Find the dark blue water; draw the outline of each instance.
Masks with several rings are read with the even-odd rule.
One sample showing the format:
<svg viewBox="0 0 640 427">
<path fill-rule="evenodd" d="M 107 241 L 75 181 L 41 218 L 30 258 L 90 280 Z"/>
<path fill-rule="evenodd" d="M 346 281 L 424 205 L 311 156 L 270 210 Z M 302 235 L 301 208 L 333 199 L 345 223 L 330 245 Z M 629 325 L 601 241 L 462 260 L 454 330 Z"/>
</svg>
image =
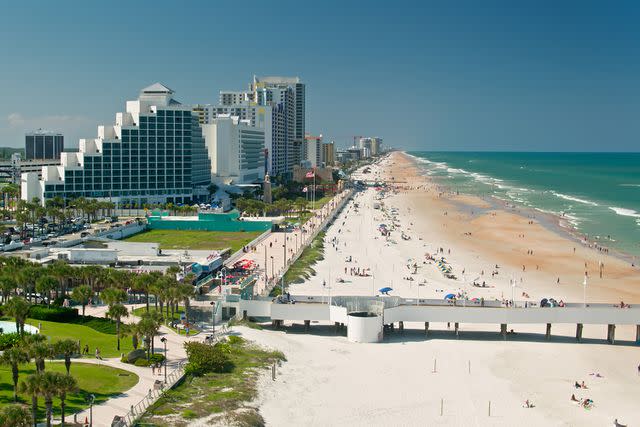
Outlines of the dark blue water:
<svg viewBox="0 0 640 427">
<path fill-rule="evenodd" d="M 548 153 L 496 152 L 408 152 L 415 156 L 425 173 L 449 188 L 468 194 L 493 196 L 514 204 L 564 216 L 569 224 L 579 232 L 600 243 L 631 255 L 640 256 L 640 153 Z"/>
</svg>

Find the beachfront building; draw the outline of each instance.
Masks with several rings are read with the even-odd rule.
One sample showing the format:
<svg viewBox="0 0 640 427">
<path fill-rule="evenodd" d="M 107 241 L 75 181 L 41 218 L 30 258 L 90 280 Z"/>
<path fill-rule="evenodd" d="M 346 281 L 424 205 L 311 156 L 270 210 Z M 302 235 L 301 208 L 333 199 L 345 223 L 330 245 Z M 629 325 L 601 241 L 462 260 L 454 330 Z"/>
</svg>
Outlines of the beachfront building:
<svg viewBox="0 0 640 427">
<path fill-rule="evenodd" d="M 186 203 L 203 198 L 208 194 L 206 188 L 211 179 L 210 164 L 197 113 L 193 112 L 191 106 L 184 105 L 173 99 L 174 92 L 162 84 L 156 83 L 142 90 L 137 100 L 127 101 L 126 111 L 117 113 L 114 125 L 98 126 L 98 138 L 80 139 L 79 152 L 62 152 L 60 166 L 43 166 L 41 179 L 34 173 L 22 174 L 22 198 L 28 200 L 37 197 L 43 201 L 59 196 L 68 199 L 81 197 L 111 200 L 117 204 L 142 205 L 148 203 Z"/>
<path fill-rule="evenodd" d="M 327 167 L 334 167 L 336 159 L 336 154 L 334 141 L 331 141 L 327 143 L 322 143 L 322 163 Z"/>
<path fill-rule="evenodd" d="M 262 106 L 250 101 L 245 101 L 239 104 L 223 105 L 212 105 L 210 104 L 194 106 L 194 111 L 202 111 L 203 124 L 211 124 L 216 118 L 229 116 L 236 117 L 241 121 L 248 122 L 250 126 L 261 129 L 264 133 L 264 160 L 267 171 L 272 175 L 272 170 L 277 168 L 280 163 L 271 163 L 273 153 L 284 144 L 284 116 L 281 108 L 277 108 L 274 112 L 271 106 Z"/>
<path fill-rule="evenodd" d="M 25 136 L 25 160 L 49 160 L 60 159 L 60 155 L 64 148 L 64 137 L 61 133 L 49 132 L 39 129 L 38 131 L 27 133 Z"/>
<path fill-rule="evenodd" d="M 271 105 L 275 112 L 276 106 L 282 109 L 284 120 L 284 140 L 276 147 L 278 151 L 273 153 L 271 162 L 279 166 L 269 173 L 290 176 L 294 165 L 299 164 L 302 159 L 302 153 L 304 149 L 306 124 L 306 85 L 297 77 L 260 77 L 254 76 L 251 88 L 253 100 L 260 105 Z"/>
<path fill-rule="evenodd" d="M 365 158 L 378 155 L 382 153 L 382 138 L 378 137 L 361 137 L 358 142 L 358 147 L 362 150 L 362 154 L 363 158 Z"/>
<path fill-rule="evenodd" d="M 246 184 L 259 182 L 263 180 L 265 172 L 264 154 L 265 130 L 252 126 L 249 120 L 240 120 L 238 116 L 221 115 L 206 124 L 202 125 L 202 129 L 209 155 L 211 167 L 211 182 L 227 184 Z"/>
<path fill-rule="evenodd" d="M 305 137 L 305 142 L 302 147 L 301 156 L 301 162 L 308 162 L 311 168 L 321 167 L 323 163 L 323 156 L 322 158 L 323 148 L 322 135 L 316 136 L 311 135 L 307 134 Z"/>
</svg>

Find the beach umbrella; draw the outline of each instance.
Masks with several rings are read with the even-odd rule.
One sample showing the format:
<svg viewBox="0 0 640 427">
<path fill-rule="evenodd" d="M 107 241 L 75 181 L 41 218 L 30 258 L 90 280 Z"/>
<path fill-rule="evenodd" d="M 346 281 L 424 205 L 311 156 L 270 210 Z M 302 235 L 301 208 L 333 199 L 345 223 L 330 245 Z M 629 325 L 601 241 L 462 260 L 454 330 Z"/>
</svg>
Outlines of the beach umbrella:
<svg viewBox="0 0 640 427">
<path fill-rule="evenodd" d="M 379 288 L 379 292 L 384 293 L 386 293 L 393 290 L 391 287 L 384 287 L 380 289 Z"/>
<path fill-rule="evenodd" d="M 445 301 L 447 299 L 451 299 L 455 298 L 455 294 L 451 293 L 449 294 L 448 294 L 444 297 Z"/>
</svg>

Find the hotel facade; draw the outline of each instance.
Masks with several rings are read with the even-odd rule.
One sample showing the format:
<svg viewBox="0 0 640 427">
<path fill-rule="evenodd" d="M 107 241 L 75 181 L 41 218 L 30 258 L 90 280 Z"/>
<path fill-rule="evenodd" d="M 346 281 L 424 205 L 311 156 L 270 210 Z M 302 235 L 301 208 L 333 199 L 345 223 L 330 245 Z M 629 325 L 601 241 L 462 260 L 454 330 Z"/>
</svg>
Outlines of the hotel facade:
<svg viewBox="0 0 640 427">
<path fill-rule="evenodd" d="M 99 126 L 97 138 L 80 140 L 79 152 L 62 152 L 60 166 L 43 166 L 41 180 L 36 173 L 26 173 L 21 176 L 22 198 L 26 200 L 37 198 L 42 201 L 59 196 L 66 199 L 82 197 L 111 200 L 117 204 L 142 205 L 148 203 L 190 203 L 207 195 L 206 187 L 211 181 L 210 162 L 198 118 L 190 106 L 179 103 L 173 97 L 174 91 L 157 83 L 142 90 L 138 99 L 126 102 L 126 111 L 117 113 L 114 125 Z"/>
</svg>

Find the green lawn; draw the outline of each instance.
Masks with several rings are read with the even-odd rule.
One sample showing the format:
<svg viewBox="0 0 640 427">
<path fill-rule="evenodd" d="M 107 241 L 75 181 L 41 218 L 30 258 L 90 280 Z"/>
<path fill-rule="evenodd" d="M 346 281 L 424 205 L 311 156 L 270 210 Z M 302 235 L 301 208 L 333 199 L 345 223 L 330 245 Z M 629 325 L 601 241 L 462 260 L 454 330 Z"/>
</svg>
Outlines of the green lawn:
<svg viewBox="0 0 640 427">
<path fill-rule="evenodd" d="M 96 347 L 98 347 L 103 357 L 119 357 L 121 353 L 128 353 L 133 349 L 130 337 L 121 337 L 121 350 L 117 352 L 117 340 L 115 334 L 105 334 L 87 326 L 69 323 L 60 323 L 30 319 L 26 322 L 38 328 L 39 322 L 42 327 L 40 331 L 41 334 L 51 337 L 53 342 L 65 339 L 72 339 L 80 342 L 81 348 L 88 344 L 90 348 L 90 355 L 94 356 Z"/>
<path fill-rule="evenodd" d="M 301 283 L 316 274 L 313 267 L 318 261 L 323 259 L 324 255 L 324 240 L 325 232 L 323 231 L 316 236 L 310 245 L 305 248 L 300 256 L 288 269 L 284 276 L 285 285 L 292 283 Z M 277 294 L 280 290 L 280 286 L 273 289 Z"/>
<path fill-rule="evenodd" d="M 69 395 L 66 401 L 67 405 L 66 413 L 67 421 L 72 421 L 72 414 L 88 407 L 84 397 L 92 393 L 95 397 L 95 404 L 99 404 L 111 397 L 122 393 L 134 386 L 139 380 L 137 374 L 105 366 L 81 363 L 74 359 L 71 366 L 71 374 L 78 382 L 79 392 Z M 7 366 L 0 366 L 0 406 L 13 403 L 13 386 L 11 368 Z M 66 373 L 64 363 L 56 362 L 46 362 L 45 371 Z M 34 363 L 21 365 L 19 382 L 23 380 L 29 375 L 35 373 Z M 60 401 L 56 398 L 53 403 L 54 411 L 54 417 L 60 417 Z M 44 400 L 39 398 L 39 416 L 44 419 Z M 30 406 L 32 399 L 28 396 L 19 394 L 19 399 Z"/>
<path fill-rule="evenodd" d="M 146 242 L 159 243 L 161 249 L 181 249 L 204 250 L 219 250 L 230 248 L 232 253 L 239 250 L 261 234 L 263 233 L 259 231 L 253 232 L 232 232 L 210 231 L 172 230 L 148 230 L 125 239 L 126 241 L 137 242 Z"/>
<path fill-rule="evenodd" d="M 269 351 L 242 339 L 230 345 L 229 356 L 234 366 L 230 373 L 209 373 L 199 377 L 187 376 L 183 382 L 174 389 L 169 391 L 154 404 L 150 408 L 140 421 L 140 425 L 146 425 L 179 427 L 188 425 L 191 420 L 215 414 L 220 414 L 220 418 L 210 424 L 222 425 L 264 426 L 264 421 L 256 408 L 250 405 L 257 395 L 256 384 L 258 373 L 276 362 L 287 360 L 280 351 Z M 162 417 L 170 414 L 179 415 L 179 419 Z"/>
</svg>

